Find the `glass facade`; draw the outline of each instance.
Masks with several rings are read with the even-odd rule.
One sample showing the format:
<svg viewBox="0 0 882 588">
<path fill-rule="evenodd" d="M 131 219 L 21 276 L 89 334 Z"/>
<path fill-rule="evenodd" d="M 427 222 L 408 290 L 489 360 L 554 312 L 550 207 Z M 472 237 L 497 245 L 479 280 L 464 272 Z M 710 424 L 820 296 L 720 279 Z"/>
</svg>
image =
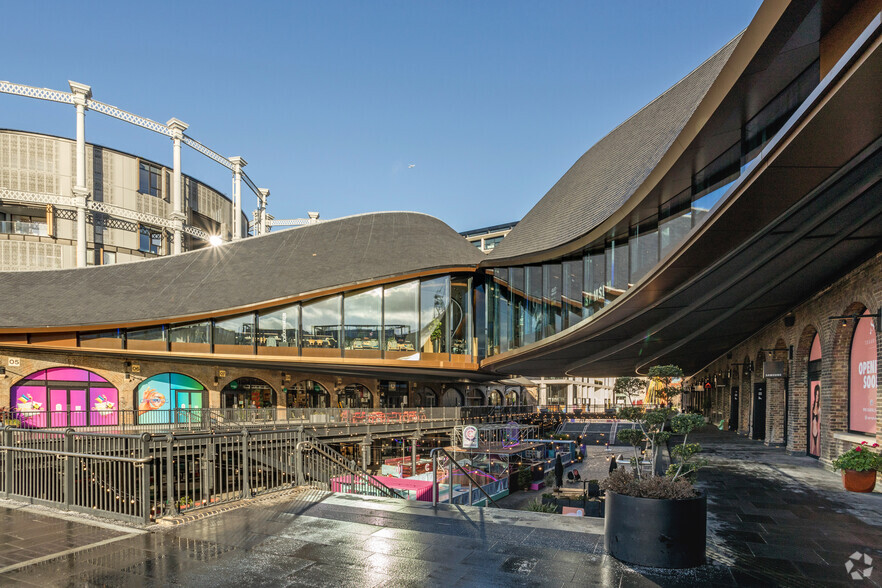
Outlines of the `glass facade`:
<svg viewBox="0 0 882 588">
<path fill-rule="evenodd" d="M 344 298 L 344 309 L 345 323 L 343 327 L 343 340 L 346 357 L 360 357 L 381 358 L 381 347 L 383 295 L 383 287 L 378 287 L 370 290 L 346 294 Z"/>
<path fill-rule="evenodd" d="M 449 347 L 449 321 L 448 312 L 451 305 L 450 300 L 450 280 L 449 275 L 421 282 L 420 293 L 420 349 L 425 359 L 443 359 L 439 356 L 447 354 Z"/>
<path fill-rule="evenodd" d="M 418 343 L 417 339 L 419 331 L 419 281 L 413 281 L 393 286 L 385 286 L 383 296 L 383 333 L 385 357 L 392 359 L 411 356 L 416 352 Z"/>
<path fill-rule="evenodd" d="M 214 327 L 214 352 L 230 354 L 253 354 L 255 324 L 254 326 L 254 314 L 248 314 L 216 321 Z"/>
<path fill-rule="evenodd" d="M 152 326 L 147 328 L 84 332 L 78 333 L 78 346 L 89 348 L 251 355 L 366 358 L 469 362 L 476 359 L 475 301 L 477 294 L 473 274 L 457 274 L 402 282 L 229 317 L 191 323 Z M 483 283 L 479 282 L 481 289 L 481 315 L 486 311 Z"/>
<path fill-rule="evenodd" d="M 210 353 L 210 347 L 212 328 L 211 321 L 204 321 L 202 322 L 178 325 L 172 325 L 168 331 L 171 351 L 175 352 Z"/>
<path fill-rule="evenodd" d="M 303 304 L 301 310 L 301 333 L 302 355 L 307 356 L 340 357 L 340 335 L 342 320 L 341 296 L 330 297 Z"/>
<path fill-rule="evenodd" d="M 292 305 L 283 308 L 260 312 L 257 316 L 257 348 L 258 354 L 277 355 L 299 355 L 299 344 L 298 335 L 299 331 L 300 305 Z"/>
</svg>

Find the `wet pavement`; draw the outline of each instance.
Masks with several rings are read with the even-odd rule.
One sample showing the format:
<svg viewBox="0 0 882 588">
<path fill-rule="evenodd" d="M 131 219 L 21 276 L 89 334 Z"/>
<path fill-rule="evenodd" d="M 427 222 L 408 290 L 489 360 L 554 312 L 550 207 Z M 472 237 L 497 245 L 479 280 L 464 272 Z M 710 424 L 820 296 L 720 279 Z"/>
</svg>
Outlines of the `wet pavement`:
<svg viewBox="0 0 882 588">
<path fill-rule="evenodd" d="M 444 506 L 313 492 L 265 500 L 186 524 L 154 528 L 146 534 L 130 529 L 40 516 L 39 525 L 30 522 L 33 512 L 11 514 L 0 507 L 6 531 L 0 556 L 8 545 L 19 560 L 17 569 L 0 568 L 0 585 L 47 586 L 334 586 L 672 586 L 691 585 L 880 586 L 882 570 L 864 581 L 852 581 L 844 565 L 855 551 L 882 562 L 882 494 L 857 496 L 843 491 L 837 475 L 823 470 L 810 458 L 795 457 L 727 433 L 702 436 L 712 466 L 702 472 L 701 484 L 709 493 L 708 565 L 694 570 L 669 571 L 627 566 L 603 554 L 602 521 L 503 509 Z M 30 549 L 39 549 L 41 536 L 46 537 L 44 552 L 56 547 L 61 556 L 48 560 L 27 556 Z M 13 529 L 22 526 L 45 531 L 20 539 Z M 859 561 L 852 569 L 866 569 Z"/>
</svg>

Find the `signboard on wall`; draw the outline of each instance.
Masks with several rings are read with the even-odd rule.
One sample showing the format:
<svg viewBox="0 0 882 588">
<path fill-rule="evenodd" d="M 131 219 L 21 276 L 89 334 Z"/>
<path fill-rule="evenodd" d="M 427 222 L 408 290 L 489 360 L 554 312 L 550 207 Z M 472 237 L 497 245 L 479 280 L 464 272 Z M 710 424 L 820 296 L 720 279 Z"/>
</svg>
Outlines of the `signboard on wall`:
<svg viewBox="0 0 882 588">
<path fill-rule="evenodd" d="M 763 372 L 764 378 L 781 378 L 786 377 L 786 367 L 785 362 L 767 361 L 763 365 Z"/>
<path fill-rule="evenodd" d="M 463 436 L 462 447 L 465 449 L 478 449 L 478 428 L 472 425 L 468 425 L 463 430 Z"/>
<path fill-rule="evenodd" d="M 873 316 L 867 315 L 858 321 L 852 341 L 850 359 L 849 414 L 849 429 L 853 431 L 875 434 L 876 430 L 877 368 L 877 354 L 876 333 Z"/>
</svg>

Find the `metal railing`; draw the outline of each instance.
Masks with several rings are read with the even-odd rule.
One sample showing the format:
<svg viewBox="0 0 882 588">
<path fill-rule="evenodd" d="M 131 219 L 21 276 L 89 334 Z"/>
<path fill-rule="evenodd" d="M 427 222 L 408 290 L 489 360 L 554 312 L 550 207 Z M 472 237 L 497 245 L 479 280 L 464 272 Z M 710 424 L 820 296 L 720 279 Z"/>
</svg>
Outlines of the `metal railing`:
<svg viewBox="0 0 882 588">
<path fill-rule="evenodd" d="M 157 465 L 151 510 L 154 518 L 176 515 L 183 512 L 236 501 L 293 487 L 296 482 L 296 457 L 294 449 L 304 436 L 297 430 L 273 431 L 253 431 L 244 429 L 222 433 L 190 434 L 181 432 L 152 436 L 151 448 Z"/>
<path fill-rule="evenodd" d="M 4 427 L 0 433 L 0 492 L 4 497 L 81 512 L 98 513 L 117 519 L 140 522 L 149 522 L 150 484 L 153 458 L 149 451 L 149 435 L 112 435 L 54 430 L 27 430 Z"/>
<path fill-rule="evenodd" d="M 447 474 L 448 486 L 448 503 L 454 503 L 453 492 L 453 473 L 455 467 L 470 482 L 468 499 L 469 505 L 473 505 L 474 489 L 477 488 L 487 498 L 487 506 L 493 505 L 499 509 L 499 506 L 481 484 L 476 481 L 456 460 L 452 455 L 443 448 L 439 447 L 432 450 L 430 453 L 433 465 L 433 486 L 432 490 L 433 506 L 438 505 L 438 478 L 439 464 L 438 455 L 440 454 L 447 458 L 448 476 Z"/>
<path fill-rule="evenodd" d="M 406 499 L 404 495 L 384 484 L 357 465 L 355 461 L 350 460 L 327 445 L 313 438 L 298 443 L 297 450 L 299 455 L 297 477 L 300 484 L 327 491 Z"/>
<path fill-rule="evenodd" d="M 318 434 L 364 434 L 374 432 L 391 432 L 421 428 L 439 428 L 452 427 L 462 419 L 463 407 L 408 408 L 314 408 L 267 407 L 263 408 L 185 408 L 150 410 L 45 410 L 33 411 L 14 409 L 9 417 L 17 420 L 22 428 L 31 429 L 55 428 L 112 432 L 142 432 L 163 433 L 171 431 L 201 431 L 206 432 L 231 428 L 238 429 L 245 427 L 302 427 Z"/>
</svg>

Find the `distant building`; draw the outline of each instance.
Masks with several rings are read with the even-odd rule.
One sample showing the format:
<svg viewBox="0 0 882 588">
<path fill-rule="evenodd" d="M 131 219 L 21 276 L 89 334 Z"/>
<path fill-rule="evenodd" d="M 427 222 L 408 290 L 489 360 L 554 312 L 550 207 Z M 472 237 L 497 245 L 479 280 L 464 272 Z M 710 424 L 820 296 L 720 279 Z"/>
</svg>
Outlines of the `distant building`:
<svg viewBox="0 0 882 588">
<path fill-rule="evenodd" d="M 517 221 L 475 229 L 459 233 L 464 236 L 470 243 L 474 244 L 477 248 L 486 253 L 492 251 L 513 228 L 517 225 Z"/>
</svg>

